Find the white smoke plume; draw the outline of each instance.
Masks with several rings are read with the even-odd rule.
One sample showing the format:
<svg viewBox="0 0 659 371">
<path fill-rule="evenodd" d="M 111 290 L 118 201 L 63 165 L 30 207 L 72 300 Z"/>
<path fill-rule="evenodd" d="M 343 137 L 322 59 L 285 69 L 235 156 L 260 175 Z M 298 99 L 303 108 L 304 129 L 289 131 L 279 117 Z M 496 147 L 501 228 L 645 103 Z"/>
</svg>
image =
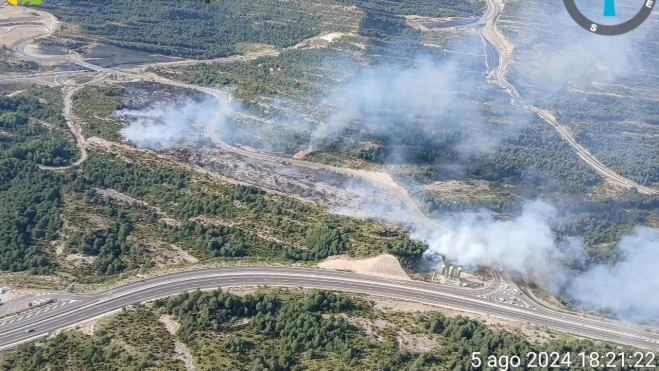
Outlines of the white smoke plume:
<svg viewBox="0 0 659 371">
<path fill-rule="evenodd" d="M 200 140 L 203 136 L 203 125 L 220 113 L 220 103 L 211 96 L 205 96 L 200 100 L 194 100 L 187 98 L 176 104 L 155 104 L 145 109 L 137 110 L 120 110 L 114 115 L 125 121 L 130 121 L 129 125 L 121 129 L 121 133 L 124 139 L 140 147 L 154 149 L 164 149 L 182 142 Z M 222 110 L 223 114 L 231 115 L 232 110 Z"/>
<path fill-rule="evenodd" d="M 385 134 L 393 128 L 409 128 L 411 132 L 422 127 L 427 133 L 436 133 L 463 125 L 464 138 L 455 146 L 463 153 L 485 152 L 495 147 L 506 134 L 520 127 L 509 125 L 494 125 L 486 121 L 477 100 L 473 95 L 483 94 L 484 80 L 486 76 L 484 64 L 480 73 L 469 70 L 474 62 L 474 56 L 459 55 L 442 62 L 433 61 L 429 56 L 419 56 L 407 66 L 394 66 L 390 65 L 364 68 L 358 73 L 352 76 L 339 86 L 325 93 L 323 98 L 334 107 L 333 112 L 310 133 L 310 146 L 314 147 L 326 140 L 337 139 L 344 129 L 351 127 L 366 132 Z M 464 47 L 482 48 L 480 42 Z M 434 136 L 438 141 L 443 139 L 439 136 Z"/>
<path fill-rule="evenodd" d="M 624 319 L 638 321 L 649 319 L 659 319 L 659 275 L 656 270 L 659 259 L 659 230 L 646 227 L 638 227 L 630 234 L 622 237 L 619 246 L 624 256 L 622 260 L 613 266 L 598 266 L 581 275 L 575 277 L 573 281 L 568 285 L 566 291 L 570 298 L 591 305 L 611 311 Z"/>
<path fill-rule="evenodd" d="M 441 221 L 444 225 L 453 230 L 454 234 L 429 231 L 423 228 L 414 232 L 411 237 L 427 241 L 430 247 L 425 256 L 432 259 L 432 255 L 439 254 L 462 266 L 487 266 L 495 264 L 512 273 L 516 273 L 532 279 L 550 291 L 556 292 L 568 282 L 569 274 L 562 263 L 576 259 L 581 255 L 582 246 L 577 240 L 569 240 L 557 244 L 549 224 L 558 214 L 556 208 L 546 202 L 538 200 L 525 204 L 521 215 L 506 221 L 498 221 L 488 212 L 464 216 L 450 220 Z"/>
<path fill-rule="evenodd" d="M 549 225 L 558 215 L 556 208 L 544 201 L 532 201 L 525 205 L 521 214 L 510 220 L 497 220 L 492 213 L 484 212 L 441 221 L 457 233 L 450 234 L 431 231 L 417 225 L 411 237 L 428 242 L 427 260 L 442 255 L 462 266 L 483 266 L 495 264 L 534 280 L 546 290 L 574 301 L 610 310 L 620 317 L 633 320 L 657 318 L 659 311 L 659 296 L 653 294 L 659 291 L 659 277 L 653 269 L 659 262 L 659 231 L 643 227 L 622 238 L 619 246 L 626 258 L 614 266 L 598 266 L 582 274 L 569 270 L 564 263 L 578 261 L 583 255 L 581 242 L 576 238 L 557 242 Z M 457 104 L 456 93 L 476 90 L 485 75 L 464 74 L 462 62 L 458 59 L 440 64 L 421 57 L 414 65 L 405 68 L 387 67 L 368 68 L 349 79 L 338 88 L 326 93 L 326 99 L 339 108 L 311 132 L 311 145 L 325 138 L 335 137 L 366 114 L 379 112 L 382 120 L 367 123 L 384 127 L 404 122 L 411 126 L 420 118 L 431 118 L 436 130 L 451 124 L 453 117 L 468 118 L 473 125 L 461 150 L 470 153 L 488 150 L 511 128 L 498 127 L 495 132 L 477 110 Z M 563 6 L 556 0 L 545 9 L 532 8 L 524 18 L 541 20 L 548 29 L 570 41 L 565 43 L 547 42 L 547 30 L 532 29 L 538 24 L 517 31 L 536 41 L 534 49 L 517 49 L 514 66 L 526 88 L 542 87 L 544 91 L 559 95 L 571 84 L 586 85 L 594 81 L 610 83 L 627 76 L 648 62 L 637 50 L 641 31 L 615 38 L 600 37 L 581 30 L 564 12 L 555 12 Z M 198 137 L 202 130 L 190 128 L 189 123 L 203 122 L 217 110 L 217 101 L 188 104 L 182 108 L 167 106 L 139 112 L 123 112 L 143 119 L 123 129 L 122 136 L 141 147 L 158 148 Z M 365 217 L 392 217 L 405 225 L 413 218 L 407 210 L 398 212 L 394 206 L 373 204 L 363 208 L 358 215 Z M 333 210 L 337 212 L 355 216 L 353 210 Z M 479 43 L 473 48 L 483 48 Z"/>
<path fill-rule="evenodd" d="M 611 313 L 622 319 L 637 321 L 650 320 L 659 320 L 659 297 L 653 294 L 659 291 L 659 276 L 655 271 L 659 257 L 659 230 L 646 227 L 637 227 L 632 233 L 622 237 L 619 246 L 624 258 L 613 266 L 602 265 L 591 267 L 587 272 L 578 272 L 567 268 L 568 263 L 582 264 L 583 245 L 579 239 L 573 238 L 558 242 L 551 231 L 550 224 L 558 215 L 556 208 L 543 201 L 536 200 L 525 204 L 522 213 L 512 220 L 498 221 L 489 213 L 483 212 L 476 216 L 465 216 L 440 222 L 452 229 L 455 234 L 419 228 L 410 237 L 428 242 L 429 248 L 423 257 L 436 268 L 441 261 L 437 256 L 445 257 L 458 265 L 469 267 L 497 265 L 512 274 L 530 279 L 544 289 L 582 307 Z"/>
<path fill-rule="evenodd" d="M 312 141 L 337 134 L 354 120 L 364 116 L 364 114 L 383 111 L 393 115 L 404 115 L 411 119 L 420 115 L 429 116 L 436 116 L 451 107 L 454 92 L 459 88 L 457 68 L 457 64 L 438 65 L 426 58 L 420 58 L 414 66 L 405 69 L 392 67 L 370 68 L 352 77 L 343 85 L 329 93 L 328 97 L 338 109 L 322 124 L 312 133 Z M 462 84 L 462 89 L 477 85 L 474 81 L 464 80 Z"/>
</svg>

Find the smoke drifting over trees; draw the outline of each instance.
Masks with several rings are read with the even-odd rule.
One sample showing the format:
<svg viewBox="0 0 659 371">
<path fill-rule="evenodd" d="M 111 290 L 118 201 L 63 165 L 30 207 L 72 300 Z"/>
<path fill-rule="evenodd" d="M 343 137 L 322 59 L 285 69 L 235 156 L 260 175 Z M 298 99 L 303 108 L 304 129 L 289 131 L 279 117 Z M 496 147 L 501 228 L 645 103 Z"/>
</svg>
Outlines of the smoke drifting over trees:
<svg viewBox="0 0 659 371">
<path fill-rule="evenodd" d="M 637 227 L 631 234 L 624 236 L 619 243 L 619 247 L 624 256 L 623 260 L 614 266 L 599 266 L 575 277 L 573 281 L 569 283 L 566 292 L 571 299 L 582 302 L 587 305 L 592 305 L 611 311 L 623 319 L 633 320 L 658 319 L 659 298 L 656 294 L 659 290 L 659 276 L 656 269 L 659 258 L 659 230 L 645 227 Z"/>
<path fill-rule="evenodd" d="M 218 102 L 212 97 L 205 97 L 198 101 L 184 98 L 182 104 L 157 104 L 141 110 L 120 110 L 115 115 L 124 120 L 131 120 L 130 124 L 121 130 L 122 136 L 128 141 L 142 148 L 157 149 L 163 149 L 182 142 L 199 140 L 203 135 L 203 129 L 191 126 L 206 123 L 218 110 Z"/>
<path fill-rule="evenodd" d="M 480 211 L 477 216 L 465 216 L 441 221 L 457 233 L 442 233 L 415 226 L 412 237 L 428 242 L 427 258 L 440 254 L 463 266 L 498 265 L 534 280 L 545 289 L 577 303 L 609 310 L 622 318 L 639 320 L 658 317 L 659 299 L 651 293 L 659 292 L 659 277 L 653 269 L 659 262 L 659 230 L 639 227 L 621 239 L 619 247 L 625 258 L 614 266 L 597 266 L 585 272 L 568 269 L 582 265 L 583 245 L 576 237 L 557 241 L 550 224 L 561 212 L 545 201 L 536 200 L 525 203 L 520 215 L 504 221 L 498 220 L 491 213 Z M 411 65 L 366 68 L 333 90 L 324 93 L 324 97 L 337 109 L 309 133 L 311 146 L 328 139 L 339 137 L 344 130 L 352 125 L 374 126 L 386 130 L 400 129 L 413 131 L 421 122 L 429 132 L 437 132 L 447 128 L 463 128 L 462 135 L 451 140 L 462 156 L 471 156 L 491 150 L 507 135 L 523 127 L 528 121 L 522 115 L 507 119 L 515 125 L 493 125 L 484 118 L 478 97 L 485 74 L 465 73 L 464 66 L 471 64 L 460 56 L 439 64 L 427 58 L 419 58 Z M 580 32 L 566 14 L 547 14 L 541 19 L 549 19 L 554 24 L 575 28 L 574 40 L 558 49 L 542 41 L 539 33 L 529 29 L 517 30 L 538 41 L 538 48 L 519 51 L 515 61 L 517 70 L 514 82 L 523 81 L 522 94 L 538 86 L 550 97 L 563 94 L 567 85 L 597 82 L 612 83 L 647 64 L 646 55 L 633 53 L 640 34 L 612 39 Z M 122 115 L 138 117 L 137 121 L 122 130 L 122 134 L 129 141 L 146 148 L 162 148 L 177 142 L 198 139 L 203 130 L 190 128 L 189 124 L 206 122 L 219 109 L 215 100 L 204 100 L 200 102 L 189 102 L 182 107 L 160 106 L 143 111 L 124 111 Z M 406 224 L 411 223 L 407 211 L 393 212 L 387 205 L 387 214 Z M 383 217 L 383 209 L 375 205 L 371 208 L 359 211 L 361 216 Z M 536 97 L 527 97 L 527 103 L 536 101 Z"/>
</svg>

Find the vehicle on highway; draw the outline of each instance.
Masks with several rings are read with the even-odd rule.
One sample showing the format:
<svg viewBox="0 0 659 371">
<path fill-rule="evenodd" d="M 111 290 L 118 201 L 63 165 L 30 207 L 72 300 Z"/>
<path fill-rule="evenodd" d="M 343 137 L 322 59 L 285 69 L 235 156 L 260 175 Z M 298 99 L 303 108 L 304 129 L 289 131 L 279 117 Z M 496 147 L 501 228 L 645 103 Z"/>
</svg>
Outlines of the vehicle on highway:
<svg viewBox="0 0 659 371">
<path fill-rule="evenodd" d="M 25 330 L 26 333 L 30 333 L 36 331 L 32 328 Z"/>
</svg>

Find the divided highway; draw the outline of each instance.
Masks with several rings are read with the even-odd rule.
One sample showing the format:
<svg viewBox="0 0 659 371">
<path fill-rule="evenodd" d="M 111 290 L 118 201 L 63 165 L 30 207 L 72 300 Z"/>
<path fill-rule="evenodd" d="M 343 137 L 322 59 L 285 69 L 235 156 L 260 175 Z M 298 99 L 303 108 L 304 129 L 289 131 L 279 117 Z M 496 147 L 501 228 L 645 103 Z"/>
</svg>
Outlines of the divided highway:
<svg viewBox="0 0 659 371">
<path fill-rule="evenodd" d="M 421 282 L 392 280 L 334 271 L 314 269 L 279 267 L 244 267 L 217 268 L 173 274 L 137 282 L 92 295 L 67 295 L 78 301 L 67 307 L 65 311 L 56 311 L 40 314 L 29 321 L 5 328 L 0 319 L 0 349 L 10 347 L 17 343 L 35 338 L 54 334 L 57 330 L 118 310 L 125 306 L 197 289 L 211 289 L 219 287 L 264 285 L 313 288 L 352 292 L 396 298 L 463 310 L 546 326 L 582 336 L 608 340 L 650 349 L 659 349 L 659 334 L 630 330 L 620 331 L 606 322 L 591 321 L 575 316 L 552 316 L 545 313 L 498 303 L 475 297 L 474 292 L 452 289 L 442 286 Z M 34 332 L 25 332 L 34 328 Z"/>
</svg>

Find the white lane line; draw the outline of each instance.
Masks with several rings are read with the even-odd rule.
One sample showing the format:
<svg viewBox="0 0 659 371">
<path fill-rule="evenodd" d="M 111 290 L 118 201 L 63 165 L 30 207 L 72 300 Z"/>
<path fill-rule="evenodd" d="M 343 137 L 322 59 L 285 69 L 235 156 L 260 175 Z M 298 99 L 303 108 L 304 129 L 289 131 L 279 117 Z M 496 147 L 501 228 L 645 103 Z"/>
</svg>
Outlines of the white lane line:
<svg viewBox="0 0 659 371">
<path fill-rule="evenodd" d="M 16 319 L 12 319 L 9 323 L 10 324 L 14 322 L 15 320 Z"/>
<path fill-rule="evenodd" d="M 30 313 L 30 314 L 26 316 L 26 319 L 31 317 L 32 315 L 32 313 Z"/>
<path fill-rule="evenodd" d="M 50 308 L 50 307 L 46 308 L 46 310 L 45 308 L 44 313 L 48 311 Z"/>
</svg>

